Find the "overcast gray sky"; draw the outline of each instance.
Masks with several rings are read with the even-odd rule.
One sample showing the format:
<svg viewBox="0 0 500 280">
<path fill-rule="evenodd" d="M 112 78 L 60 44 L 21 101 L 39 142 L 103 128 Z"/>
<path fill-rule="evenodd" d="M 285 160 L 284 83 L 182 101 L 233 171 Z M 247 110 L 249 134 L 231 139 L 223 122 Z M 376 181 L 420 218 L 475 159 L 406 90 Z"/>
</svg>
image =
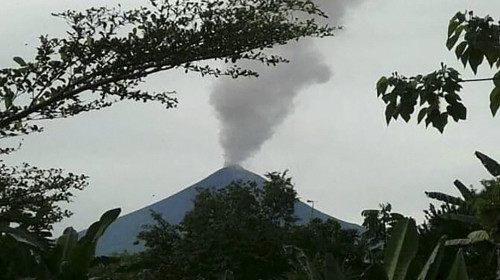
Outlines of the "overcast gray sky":
<svg viewBox="0 0 500 280">
<path fill-rule="evenodd" d="M 293 178 L 300 197 L 317 201 L 316 207 L 333 216 L 352 222 L 362 222 L 360 211 L 390 201 L 396 211 L 422 219 L 422 211 L 430 201 L 424 196 L 425 189 L 456 193 L 452 183 L 456 178 L 477 186 L 480 179 L 489 177 L 473 153 L 476 149 L 500 160 L 498 119 L 490 117 L 488 95 L 492 88 L 490 82 L 465 85 L 462 95 L 468 110 L 468 121 L 458 124 L 450 123 L 443 136 L 434 129 L 417 126 L 413 119 L 408 125 L 400 122 L 385 126 L 383 103 L 377 99 L 374 87 L 379 77 L 396 71 L 410 75 L 429 72 L 439 68 L 441 61 L 462 70 L 452 53 L 444 47 L 448 20 L 458 10 L 473 9 L 478 16 L 488 14 L 500 20 L 500 1 L 483 0 L 411 1 L 388 0 L 382 1 L 365 1 L 350 5 L 342 1 L 345 11 L 334 10 L 338 5 L 325 2 L 345 28 L 334 37 L 314 41 L 311 47 L 331 73 L 329 79 L 314 82 L 297 88 L 297 93 L 287 99 L 286 113 L 277 123 L 266 141 L 241 165 L 259 174 L 288 169 Z M 108 209 L 119 206 L 127 213 L 175 193 L 207 176 L 224 165 L 224 151 L 219 141 L 221 126 L 220 117 L 211 104 L 211 98 L 222 81 L 169 71 L 147 79 L 143 87 L 152 90 L 176 90 L 180 101 L 178 109 L 166 110 L 158 104 L 121 103 L 109 109 L 46 123 L 44 132 L 24 137 L 22 150 L 6 159 L 10 163 L 28 162 L 41 167 L 61 167 L 69 171 L 90 175 L 90 186 L 76 197 L 69 207 L 76 215 L 56 227 L 57 234 L 68 224 L 82 230 Z M 65 29 L 65 22 L 50 16 L 51 12 L 120 3 L 125 7 L 144 4 L 142 0 L 110 1 L 4 0 L 0 13 L 0 68 L 13 66 L 12 56 L 21 56 L 28 59 L 32 56 L 40 34 L 61 35 Z M 293 81 L 286 75 L 276 75 L 275 80 L 267 78 L 266 83 L 286 84 Z M 300 52 L 287 52 L 292 62 L 288 67 L 302 67 L 300 63 L 293 64 L 294 57 L 300 58 Z M 493 72 L 483 65 L 478 76 L 491 76 Z M 468 69 L 462 71 L 465 77 L 472 77 L 472 72 Z"/>
</svg>

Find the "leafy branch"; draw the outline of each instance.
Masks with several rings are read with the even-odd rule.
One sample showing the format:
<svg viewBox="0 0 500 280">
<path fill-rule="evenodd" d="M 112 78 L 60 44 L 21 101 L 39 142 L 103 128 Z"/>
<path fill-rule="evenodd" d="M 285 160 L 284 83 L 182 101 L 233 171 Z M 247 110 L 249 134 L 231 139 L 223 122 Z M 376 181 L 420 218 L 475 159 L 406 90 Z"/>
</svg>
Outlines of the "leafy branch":
<svg viewBox="0 0 500 280">
<path fill-rule="evenodd" d="M 441 63 L 441 69 L 425 75 L 406 77 L 394 72 L 391 77 L 381 77 L 377 83 L 377 96 L 381 98 L 386 105 L 385 115 L 388 125 L 392 119 L 400 117 L 407 122 L 411 119 L 412 114 L 416 111 L 417 103 L 419 108 L 417 119 L 418 123 L 424 120 L 427 127 L 430 123 L 442 133 L 448 122 L 448 118 L 452 117 L 455 122 L 466 119 L 467 111 L 461 100 L 459 93 L 462 88 L 461 82 L 493 81 L 494 87 L 490 95 L 490 109 L 494 117 L 500 106 L 500 70 L 491 78 L 467 79 L 462 79 L 459 72 Z M 491 17 L 487 16 L 483 18 L 474 16 L 472 11 L 463 13 L 459 12 L 450 20 L 446 45 L 449 50 L 455 49 L 455 54 L 465 67 L 469 66 L 475 75 L 479 66 L 486 59 L 491 68 L 500 68 L 500 21 L 497 25 Z"/>
<path fill-rule="evenodd" d="M 333 27 L 317 23 L 316 19 L 327 16 L 310 0 L 291 0 L 275 1 L 253 0 L 198 1 L 180 0 L 150 0 L 150 6 L 123 11 L 120 6 L 116 8 L 101 7 L 88 9 L 84 12 L 70 11 L 54 14 L 68 23 L 69 29 L 65 38 L 52 38 L 46 35 L 41 37 L 34 62 L 26 62 L 22 57 L 13 57 L 19 67 L 0 69 L 0 137 L 8 137 L 42 130 L 31 121 L 45 119 L 64 118 L 84 112 L 108 107 L 121 100 L 149 101 L 159 102 L 169 108 L 176 107 L 177 101 L 172 92 L 150 93 L 137 88 L 144 78 L 154 73 L 180 68 L 188 72 L 197 72 L 203 75 L 219 76 L 226 75 L 236 78 L 242 76 L 258 76 L 255 71 L 241 67 L 238 62 L 242 60 L 253 60 L 271 66 L 288 61 L 279 55 L 265 53 L 265 49 L 305 37 L 321 37 L 333 35 Z M 228 66 L 223 69 L 209 65 L 208 60 L 221 60 Z"/>
</svg>

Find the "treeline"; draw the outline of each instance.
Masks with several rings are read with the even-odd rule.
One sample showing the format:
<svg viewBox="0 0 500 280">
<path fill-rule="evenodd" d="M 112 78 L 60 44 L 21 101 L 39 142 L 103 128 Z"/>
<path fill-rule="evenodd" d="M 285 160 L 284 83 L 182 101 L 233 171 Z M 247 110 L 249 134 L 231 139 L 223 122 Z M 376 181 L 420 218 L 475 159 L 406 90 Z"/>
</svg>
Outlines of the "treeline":
<svg viewBox="0 0 500 280">
<path fill-rule="evenodd" d="M 431 205 L 425 212 L 425 223 L 417 226 L 412 218 L 393 212 L 390 204 L 381 204 L 380 209 L 362 211 L 364 230 L 343 230 L 335 220 L 323 221 L 315 218 L 305 225 L 295 225 L 294 203 L 297 199 L 291 180 L 286 174 L 270 173 L 262 189 L 250 182 L 234 182 L 224 189 L 202 189 L 194 202 L 194 209 L 188 213 L 179 225 L 172 225 L 153 212 L 157 224 L 145 226 L 144 230 L 138 237 L 148 248 L 142 253 L 100 258 L 92 268 L 90 274 L 101 279 L 305 279 L 313 280 L 356 279 L 387 279 L 391 280 L 434 279 L 498 279 L 499 264 L 500 196 L 500 164 L 482 153 L 475 153 L 494 178 L 481 181 L 482 189 L 476 190 L 467 187 L 457 179 L 454 184 L 463 197 L 458 197 L 436 192 L 425 192 L 428 197 L 440 203 Z"/>
</svg>

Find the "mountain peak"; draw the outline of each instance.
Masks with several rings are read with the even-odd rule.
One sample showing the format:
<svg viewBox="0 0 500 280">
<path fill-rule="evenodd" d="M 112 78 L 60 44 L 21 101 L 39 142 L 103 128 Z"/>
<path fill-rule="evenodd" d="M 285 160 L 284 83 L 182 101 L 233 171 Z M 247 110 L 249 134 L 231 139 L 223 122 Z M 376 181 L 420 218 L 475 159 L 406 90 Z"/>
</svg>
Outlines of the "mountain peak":
<svg viewBox="0 0 500 280">
<path fill-rule="evenodd" d="M 210 175 L 201 181 L 195 184 L 196 187 L 203 186 L 207 186 L 212 187 L 221 188 L 226 186 L 233 181 L 254 181 L 258 183 L 258 184 L 262 184 L 265 180 L 263 177 L 242 167 L 242 166 L 236 164 L 223 167 Z"/>
<path fill-rule="evenodd" d="M 142 225 L 156 223 L 151 216 L 151 211 L 161 214 L 165 220 L 172 224 L 177 224 L 181 222 L 185 214 L 192 210 L 193 202 L 200 188 L 209 188 L 213 187 L 217 189 L 224 188 L 233 181 L 254 182 L 260 187 L 264 186 L 265 179 L 261 176 L 245 169 L 239 165 L 229 165 L 218 170 L 204 179 L 189 187 L 185 188 L 177 193 L 155 203 L 120 217 L 112 224 L 98 242 L 96 255 L 108 255 L 114 252 L 138 252 L 144 250 L 144 244 L 133 245 L 139 232 L 143 230 Z M 325 220 L 331 217 L 323 213 L 317 209 L 313 209 L 301 201 L 297 201 L 295 205 L 295 214 L 299 219 L 297 224 L 306 224 L 313 216 Z M 355 229 L 361 229 L 358 225 L 351 224 L 338 220 L 344 229 L 352 228 Z"/>
</svg>

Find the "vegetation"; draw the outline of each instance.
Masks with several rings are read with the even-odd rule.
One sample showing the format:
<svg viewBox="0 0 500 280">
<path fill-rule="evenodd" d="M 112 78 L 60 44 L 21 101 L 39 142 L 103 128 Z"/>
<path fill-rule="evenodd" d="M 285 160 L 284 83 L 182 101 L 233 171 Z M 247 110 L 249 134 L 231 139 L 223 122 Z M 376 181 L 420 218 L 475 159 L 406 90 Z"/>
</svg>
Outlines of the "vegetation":
<svg viewBox="0 0 500 280">
<path fill-rule="evenodd" d="M 460 198 L 437 192 L 426 192 L 427 196 L 443 203 L 437 207 L 431 204 L 430 210 L 425 210 L 426 222 L 418 227 L 414 220 L 392 211 L 390 204 L 381 204 L 381 210 L 363 210 L 365 232 L 343 231 L 335 220 L 322 221 L 317 218 L 306 225 L 295 225 L 292 209 L 297 197 L 290 180 L 283 174 L 269 174 L 268 180 L 261 189 L 252 183 L 234 182 L 224 189 L 202 189 L 194 202 L 194 208 L 179 225 L 170 225 L 158 215 L 154 214 L 157 224 L 146 226 L 139 238 L 145 241 L 148 250 L 132 257 L 117 258 L 112 265 L 101 265 L 95 269 L 95 275 L 112 279 L 308 279 L 386 279 L 390 280 L 437 279 L 496 279 L 500 266 L 498 252 L 499 207 L 497 203 L 500 186 L 498 178 L 482 181 L 483 188 L 479 191 L 465 187 L 458 179 L 455 184 L 465 198 Z M 488 170 L 500 171 L 500 164 L 480 152 L 475 153 Z"/>
<path fill-rule="evenodd" d="M 385 116 L 388 125 L 392 119 L 397 120 L 400 116 L 406 123 L 419 108 L 417 119 L 418 123 L 425 119 L 426 127 L 430 124 L 442 133 L 450 117 L 455 121 L 465 120 L 467 116 L 467 110 L 462 102 L 459 93 L 462 88 L 462 84 L 466 82 L 492 80 L 494 88 L 490 94 L 490 107 L 493 117 L 500 107 L 500 22 L 496 23 L 490 16 L 482 17 L 474 16 L 473 11 L 463 13 L 459 12 L 450 20 L 446 45 L 449 50 L 454 49 L 457 58 L 463 63 L 464 67 L 469 66 L 476 75 L 479 66 L 486 60 L 491 67 L 499 71 L 490 78 L 478 79 L 462 79 L 458 71 L 441 63 L 441 69 L 425 75 L 420 74 L 412 77 L 406 77 L 396 72 L 389 77 L 382 76 L 377 83 L 377 94 L 386 105 Z"/>
<path fill-rule="evenodd" d="M 337 222 L 333 220 L 322 221 L 316 218 L 306 225 L 295 225 L 294 207 L 297 197 L 290 179 L 283 174 L 272 173 L 267 175 L 268 180 L 260 189 L 252 182 L 234 182 L 222 189 L 201 189 L 195 200 L 193 210 L 187 214 L 179 225 L 170 225 L 158 215 L 154 214 L 157 224 L 146 226 L 144 231 L 139 235 L 148 249 L 137 258 L 136 264 L 126 266 L 137 269 L 130 272 L 129 277 L 143 276 L 148 279 L 218 279 L 224 275 L 231 275 L 236 279 L 287 279 L 296 274 L 306 274 L 323 275 L 319 272 L 311 272 L 323 266 L 328 255 L 340 261 L 339 270 L 352 276 L 360 272 L 358 266 L 363 267 L 363 249 L 356 244 L 358 232 L 342 230 Z M 119 270 L 123 271 L 126 267 L 111 265 L 112 273 L 108 270 L 100 268 L 100 275 L 112 275 Z M 308 261 L 311 269 L 305 270 L 301 263 L 305 257 Z"/>
<path fill-rule="evenodd" d="M 179 225 L 171 225 L 154 212 L 155 224 L 146 226 L 139 237 L 148 249 L 140 254 L 95 258 L 96 242 L 120 213 L 120 208 L 108 211 L 81 236 L 70 227 L 56 240 L 51 239 L 52 224 L 72 214 L 60 206 L 60 202 L 69 202 L 75 191 L 86 186 L 86 177 L 53 169 L 42 170 L 25 164 L 18 167 L 0 166 L 0 278 L 5 279 L 216 279 L 383 279 L 391 280 L 474 279 L 500 279 L 500 163 L 477 151 L 477 157 L 494 178 L 482 181 L 482 190 L 469 189 L 458 180 L 454 182 L 462 197 L 427 191 L 426 196 L 443 204 L 425 209 L 426 221 L 420 226 L 411 218 L 392 212 L 391 204 L 381 204 L 381 210 L 363 210 L 365 232 L 342 230 L 337 221 L 313 219 L 308 225 L 295 225 L 294 208 L 297 194 L 287 174 L 271 173 L 262 188 L 251 182 L 234 182 L 222 189 L 202 189 L 194 202 L 194 207 Z M 150 0 L 150 7 L 125 11 L 109 8 L 92 8 L 83 12 L 67 11 L 55 15 L 67 21 L 70 28 L 65 38 L 41 37 L 35 60 L 28 62 L 19 57 L 13 58 L 19 67 L 0 69 L 0 139 L 40 131 L 37 120 L 69 117 L 84 112 L 107 107 L 120 100 L 153 101 L 162 103 L 168 108 L 175 106 L 176 100 L 171 94 L 142 92 L 136 88 L 147 75 L 176 68 L 208 75 L 253 76 L 258 74 L 237 64 L 242 60 L 254 60 L 269 65 L 286 62 L 286 58 L 265 53 L 264 49 L 303 37 L 320 37 L 332 35 L 333 28 L 316 23 L 315 18 L 326 16 L 315 4 L 306 0 L 266 1 L 262 0 L 186 1 Z M 419 102 L 418 122 L 424 120 L 442 132 L 450 115 L 455 121 L 466 120 L 466 110 L 458 94 L 464 81 L 456 70 L 443 65 L 440 71 L 408 78 L 396 73 L 388 78 L 382 77 L 377 84 L 377 93 L 387 105 L 386 122 L 401 117 L 408 122 Z M 450 22 L 447 47 L 455 50 L 457 57 L 475 73 L 485 57 L 491 67 L 500 68 L 500 26 L 489 17 L 479 18 L 470 13 L 456 13 Z M 491 78 L 495 86 L 490 96 L 490 108 L 494 116 L 500 106 L 500 71 Z M 199 64 L 214 58 L 229 64 L 226 70 Z M 10 148 L 5 148 L 0 154 L 15 152 Z"/>
<path fill-rule="evenodd" d="M 66 38 L 41 36 L 35 60 L 30 63 L 19 57 L 13 59 L 20 65 L 16 68 L 0 69 L 0 98 L 3 105 L 0 109 L 0 135 L 6 137 L 41 130 L 32 120 L 64 118 L 88 111 L 101 109 L 121 100 L 150 101 L 159 102 L 170 108 L 175 106 L 176 100 L 169 92 L 157 93 L 145 92 L 136 88 L 144 78 L 154 73 L 180 68 L 186 71 L 215 76 L 228 75 L 233 77 L 258 75 L 253 70 L 240 67 L 238 62 L 242 60 L 258 61 L 268 65 L 275 65 L 288 60 L 280 56 L 266 53 L 265 49 L 304 37 L 318 37 L 331 36 L 334 28 L 317 23 L 316 18 L 326 16 L 315 4 L 306 0 L 258 1 L 242 1 L 236 0 L 214 1 L 209 0 L 189 1 L 150 0 L 150 6 L 123 11 L 119 8 L 91 8 L 83 12 L 70 11 L 54 14 L 67 22 L 69 27 Z M 223 70 L 213 66 L 207 61 L 216 59 L 224 62 L 229 66 Z"/>
<path fill-rule="evenodd" d="M 99 238 L 105 231 L 108 226 L 117 218 L 120 213 L 120 209 L 113 209 L 103 214 L 100 219 L 89 227 L 83 237 L 79 238 L 79 234 L 72 228 L 68 227 L 55 243 L 47 239 L 43 239 L 36 235 L 24 232 L 9 232 L 0 238 L 0 244 L 2 249 L 0 252 L 0 275 L 2 275 L 2 279 L 32 279 L 49 280 L 53 279 L 70 280 L 83 280 L 88 279 L 88 270 L 94 258 L 97 242 Z"/>
<path fill-rule="evenodd" d="M 228 75 L 234 78 L 242 76 L 257 76 L 257 72 L 240 67 L 239 62 L 243 60 L 257 61 L 271 66 L 287 61 L 286 58 L 264 51 L 275 46 L 305 37 L 318 37 L 331 36 L 334 28 L 318 23 L 317 18 L 327 17 L 313 2 L 303 0 L 266 1 L 212 0 L 190 1 L 149 0 L 149 6 L 124 11 L 120 8 L 94 7 L 83 12 L 69 11 L 53 14 L 67 22 L 69 29 L 64 37 L 42 36 L 33 61 L 28 61 L 20 57 L 14 57 L 17 67 L 0 69 L 0 139 L 42 131 L 36 121 L 69 117 L 80 113 L 108 107 L 121 100 L 159 102 L 169 108 L 175 107 L 177 100 L 170 92 L 155 93 L 145 92 L 136 87 L 148 76 L 155 73 L 180 68 L 186 71 L 215 76 Z M 83 245 L 74 248 L 84 259 L 75 264 L 68 250 L 72 250 L 67 243 L 76 243 L 76 232 L 67 229 L 61 238 L 63 245 L 50 239 L 52 224 L 72 214 L 61 206 L 60 202 L 69 202 L 76 191 L 86 186 L 86 176 L 63 172 L 58 169 L 41 169 L 24 164 L 15 168 L 2 164 L 0 170 L 0 279 L 16 279 L 22 277 L 34 277 L 42 279 L 87 279 L 86 271 L 96 240 L 107 226 L 98 226 L 97 232 L 82 238 Z M 219 68 L 212 66 L 211 60 L 223 61 L 227 67 Z M 2 148 L 0 155 L 16 152 L 16 148 Z"/>
</svg>

